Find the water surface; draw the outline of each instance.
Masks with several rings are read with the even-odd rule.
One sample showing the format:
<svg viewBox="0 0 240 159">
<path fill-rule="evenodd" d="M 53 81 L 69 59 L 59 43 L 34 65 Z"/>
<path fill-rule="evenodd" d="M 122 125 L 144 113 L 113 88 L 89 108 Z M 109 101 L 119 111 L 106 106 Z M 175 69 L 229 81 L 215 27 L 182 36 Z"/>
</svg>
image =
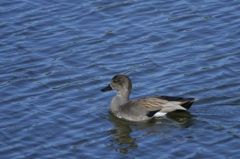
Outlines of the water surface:
<svg viewBox="0 0 240 159">
<path fill-rule="evenodd" d="M 0 5 L 0 140 L 0 159 L 25 159 L 66 158 L 70 159 L 83 158 L 150 158 L 173 159 L 177 158 L 188 159 L 192 158 L 231 159 L 240 159 L 239 147 L 240 143 L 240 75 L 240 1 L 213 0 L 207 1 L 181 0 L 177 1 L 169 0 L 160 1 L 128 0 L 121 1 L 105 0 L 88 1 L 64 0 L 57 1 L 53 0 L 1 0 Z M 161 119 L 154 122 L 144 123 L 132 123 L 119 120 L 108 113 L 108 105 L 114 93 L 103 93 L 99 91 L 116 73 L 127 73 L 133 81 L 133 91 L 132 98 L 147 95 L 171 95 L 191 97 L 195 97 L 199 99 L 191 108 L 192 119 L 187 123 L 181 123 L 168 119 Z"/>
</svg>

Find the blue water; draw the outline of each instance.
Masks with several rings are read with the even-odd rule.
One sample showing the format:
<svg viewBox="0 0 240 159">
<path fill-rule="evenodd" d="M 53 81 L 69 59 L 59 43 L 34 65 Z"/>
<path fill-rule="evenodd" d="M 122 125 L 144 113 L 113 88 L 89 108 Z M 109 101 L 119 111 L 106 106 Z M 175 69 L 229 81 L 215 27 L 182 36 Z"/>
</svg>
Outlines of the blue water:
<svg viewBox="0 0 240 159">
<path fill-rule="evenodd" d="M 125 0 L 121 1 L 103 0 L 90 1 L 86 0 L 33 0 L 0 0 L 0 7 L 0 159 L 30 159 L 65 158 L 69 159 L 84 158 L 127 158 L 192 159 L 200 158 L 223 159 L 239 159 L 240 131 L 240 35 L 240 1 L 212 0 L 205 1 L 189 0 L 161 0 Z M 108 111 L 108 106 L 113 93 L 101 93 L 99 90 L 108 83 L 112 76 L 119 73 L 124 73 L 129 75 L 133 82 L 132 98 L 148 95 L 169 95 L 199 98 L 190 110 L 193 117 L 187 124 L 180 123 L 170 119 L 160 119 L 153 123 L 132 123 L 114 118 Z"/>
</svg>

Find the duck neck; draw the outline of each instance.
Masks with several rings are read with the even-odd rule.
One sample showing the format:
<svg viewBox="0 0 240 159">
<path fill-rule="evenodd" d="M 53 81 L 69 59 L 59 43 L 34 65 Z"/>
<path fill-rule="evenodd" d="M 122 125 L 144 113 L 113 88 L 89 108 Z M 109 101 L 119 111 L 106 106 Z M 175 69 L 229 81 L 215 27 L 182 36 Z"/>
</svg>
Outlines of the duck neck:
<svg viewBox="0 0 240 159">
<path fill-rule="evenodd" d="M 111 104 L 111 111 L 114 113 L 118 112 L 120 108 L 120 106 L 126 104 L 129 100 L 129 93 L 131 92 L 127 91 L 129 90 L 125 91 L 121 90 L 123 91 L 117 91 L 117 95 L 114 97 L 113 98 Z"/>
</svg>

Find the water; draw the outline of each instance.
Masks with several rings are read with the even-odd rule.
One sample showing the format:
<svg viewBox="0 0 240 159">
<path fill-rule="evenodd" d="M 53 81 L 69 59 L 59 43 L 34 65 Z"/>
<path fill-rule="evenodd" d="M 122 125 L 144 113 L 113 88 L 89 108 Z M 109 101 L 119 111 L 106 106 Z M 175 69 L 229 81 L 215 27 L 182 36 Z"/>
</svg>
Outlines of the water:
<svg viewBox="0 0 240 159">
<path fill-rule="evenodd" d="M 240 158 L 239 148 L 240 140 L 240 78 L 239 74 L 240 70 L 240 1 L 215 0 L 205 1 L 183 0 L 177 1 L 169 0 L 161 1 L 155 0 L 149 1 L 139 0 L 109 1 L 41 0 L 1 0 L 0 5 L 0 140 L 0 159 L 25 159 L 66 158 L 70 159 L 83 158 L 157 158 L 165 159 L 186 158 L 236 159 Z M 127 73 L 134 82 L 132 98 L 147 95 L 172 95 L 188 97 L 195 97 L 199 99 L 191 108 L 192 119 L 186 125 L 169 119 L 161 119 L 153 123 L 132 123 L 116 119 L 108 113 L 108 105 L 113 93 L 103 93 L 99 91 L 116 73 Z"/>
</svg>

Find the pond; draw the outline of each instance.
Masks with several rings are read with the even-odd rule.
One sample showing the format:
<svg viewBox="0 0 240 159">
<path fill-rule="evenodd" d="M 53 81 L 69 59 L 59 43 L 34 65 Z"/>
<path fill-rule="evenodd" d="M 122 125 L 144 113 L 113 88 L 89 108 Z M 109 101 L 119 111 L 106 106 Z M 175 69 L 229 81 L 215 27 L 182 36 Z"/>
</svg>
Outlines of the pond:
<svg viewBox="0 0 240 159">
<path fill-rule="evenodd" d="M 129 0 L 118 1 L 110 0 L 81 1 L 73 0 L 10 0 L 1 0 L 0 5 L 0 149 L 0 159 L 28 159 L 65 158 L 69 159 L 84 158 L 112 158 L 117 159 L 148 158 L 171 159 L 179 158 L 183 159 L 198 158 L 225 159 L 240 159 L 239 147 L 240 143 L 240 47 L 240 1 L 212 0 L 207 1 L 185 0 L 174 1 L 170 0 L 159 1 Z M 120 73 L 129 75 L 133 83 L 133 89 L 131 98 L 154 95 L 166 95 L 198 98 L 190 110 L 192 117 L 188 122 L 183 123 L 167 118 L 158 119 L 154 122 L 137 123 L 121 120 L 109 114 L 109 104 L 114 92 L 108 93 L 103 93 L 99 90 L 106 85 L 113 76 Z"/>
</svg>

